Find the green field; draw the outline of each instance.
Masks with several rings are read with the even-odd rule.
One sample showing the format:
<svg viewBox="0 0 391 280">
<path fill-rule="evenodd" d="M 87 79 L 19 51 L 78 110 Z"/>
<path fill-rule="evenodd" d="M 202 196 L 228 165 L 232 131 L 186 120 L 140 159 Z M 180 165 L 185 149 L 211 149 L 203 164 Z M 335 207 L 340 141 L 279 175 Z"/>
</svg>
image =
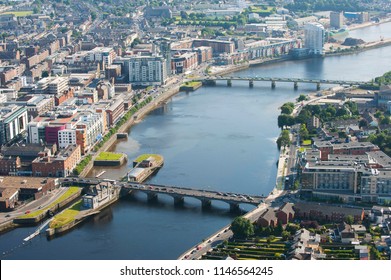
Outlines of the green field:
<svg viewBox="0 0 391 280">
<path fill-rule="evenodd" d="M 79 200 L 69 208 L 60 213 L 54 217 L 54 219 L 50 222 L 49 227 L 55 229 L 55 228 L 59 228 L 74 221 L 76 217 L 79 213 L 82 206 L 82 200 Z"/>
<path fill-rule="evenodd" d="M 120 160 L 123 156 L 123 154 L 121 153 L 103 152 L 101 152 L 95 160 L 102 161 L 113 161 Z"/>
<path fill-rule="evenodd" d="M 78 192 L 82 191 L 81 190 L 80 188 L 75 186 L 70 186 L 67 191 L 63 194 L 56 200 L 49 205 L 44 208 L 34 211 L 24 215 L 18 217 L 18 219 L 28 218 L 32 218 L 36 217 L 42 213 L 45 212 L 57 204 L 62 202 L 67 199 L 71 196 Z"/>
<path fill-rule="evenodd" d="M 140 155 L 138 158 L 137 157 L 134 161 L 138 163 L 142 162 L 144 160 L 149 159 L 147 158 L 151 157 L 155 158 L 156 161 L 162 161 L 163 159 L 164 158 L 160 155 L 156 154 L 144 154 Z"/>
<path fill-rule="evenodd" d="M 312 141 L 310 140 L 304 140 L 302 144 L 304 146 L 310 146 L 312 143 Z"/>
<path fill-rule="evenodd" d="M 1 14 L 13 14 L 17 17 L 23 17 L 33 14 L 33 11 L 7 11 L 9 12 L 5 12 Z"/>
</svg>

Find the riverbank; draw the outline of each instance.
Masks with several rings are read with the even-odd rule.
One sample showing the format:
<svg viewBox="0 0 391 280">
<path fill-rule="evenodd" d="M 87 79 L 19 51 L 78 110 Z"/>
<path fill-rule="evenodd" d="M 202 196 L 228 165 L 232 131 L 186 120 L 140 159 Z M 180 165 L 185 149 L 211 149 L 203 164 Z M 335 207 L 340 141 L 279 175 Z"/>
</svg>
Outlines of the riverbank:
<svg viewBox="0 0 391 280">
<path fill-rule="evenodd" d="M 162 88 L 162 93 L 155 99 L 141 108 L 131 117 L 123 124 L 118 129 L 117 133 L 124 133 L 128 134 L 130 129 L 133 125 L 138 123 L 150 112 L 160 106 L 170 98 L 180 92 L 180 86 L 177 84 L 172 84 Z M 94 165 L 94 161 L 100 152 L 107 152 L 116 144 L 118 140 L 116 134 L 113 134 L 105 144 L 97 150 L 95 154 L 89 163 L 80 174 L 79 177 L 87 177 L 93 169 Z"/>
<path fill-rule="evenodd" d="M 386 40 L 370 42 L 360 45 L 356 48 L 351 49 L 350 47 L 346 47 L 340 51 L 330 52 L 326 52 L 324 56 L 326 57 L 331 56 L 339 56 L 346 55 L 355 54 L 366 51 L 391 45 L 391 39 L 384 39 Z"/>
<path fill-rule="evenodd" d="M 391 22 L 391 18 L 388 18 L 380 20 L 380 22 L 367 22 L 360 24 L 355 24 L 350 26 L 349 25 L 347 29 L 350 31 L 364 28 L 372 26 L 380 25 L 389 22 Z"/>
</svg>

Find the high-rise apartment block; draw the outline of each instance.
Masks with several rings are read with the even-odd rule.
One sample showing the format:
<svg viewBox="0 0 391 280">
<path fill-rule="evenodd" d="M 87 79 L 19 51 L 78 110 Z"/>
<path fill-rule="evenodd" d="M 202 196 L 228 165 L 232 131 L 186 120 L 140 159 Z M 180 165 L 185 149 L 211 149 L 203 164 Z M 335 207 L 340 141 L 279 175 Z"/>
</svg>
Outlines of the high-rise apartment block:
<svg viewBox="0 0 391 280">
<path fill-rule="evenodd" d="M 319 23 L 314 23 L 310 22 L 312 23 L 307 23 L 305 26 L 305 47 L 309 50 L 311 54 L 319 55 L 323 55 L 323 50 L 325 33 L 324 26 Z"/>
</svg>

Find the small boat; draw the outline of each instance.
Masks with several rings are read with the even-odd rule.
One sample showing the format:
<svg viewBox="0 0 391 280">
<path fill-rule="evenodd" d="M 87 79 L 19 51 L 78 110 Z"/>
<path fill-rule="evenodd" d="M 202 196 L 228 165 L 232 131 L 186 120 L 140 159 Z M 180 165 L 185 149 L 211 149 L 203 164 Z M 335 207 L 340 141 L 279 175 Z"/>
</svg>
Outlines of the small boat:
<svg viewBox="0 0 391 280">
<path fill-rule="evenodd" d="M 98 178 L 103 175 L 106 171 L 104 169 L 103 171 L 96 175 L 95 177 Z"/>
</svg>

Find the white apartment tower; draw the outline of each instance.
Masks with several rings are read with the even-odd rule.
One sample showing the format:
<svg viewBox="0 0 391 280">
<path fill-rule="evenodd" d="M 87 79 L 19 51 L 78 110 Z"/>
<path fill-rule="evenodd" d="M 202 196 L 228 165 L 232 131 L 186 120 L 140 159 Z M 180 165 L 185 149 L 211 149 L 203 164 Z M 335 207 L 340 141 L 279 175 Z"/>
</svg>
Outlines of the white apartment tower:
<svg viewBox="0 0 391 280">
<path fill-rule="evenodd" d="M 305 31 L 305 48 L 309 49 L 312 54 L 318 55 L 322 55 L 323 53 L 324 40 L 325 36 L 325 31 L 324 27 L 320 23 L 312 22 L 306 24 L 304 29 Z"/>
<path fill-rule="evenodd" d="M 157 55 L 151 56 L 133 56 L 129 58 L 129 82 L 135 85 L 147 86 L 154 85 L 160 85 L 165 83 L 167 79 L 167 67 L 165 58 Z"/>
</svg>

